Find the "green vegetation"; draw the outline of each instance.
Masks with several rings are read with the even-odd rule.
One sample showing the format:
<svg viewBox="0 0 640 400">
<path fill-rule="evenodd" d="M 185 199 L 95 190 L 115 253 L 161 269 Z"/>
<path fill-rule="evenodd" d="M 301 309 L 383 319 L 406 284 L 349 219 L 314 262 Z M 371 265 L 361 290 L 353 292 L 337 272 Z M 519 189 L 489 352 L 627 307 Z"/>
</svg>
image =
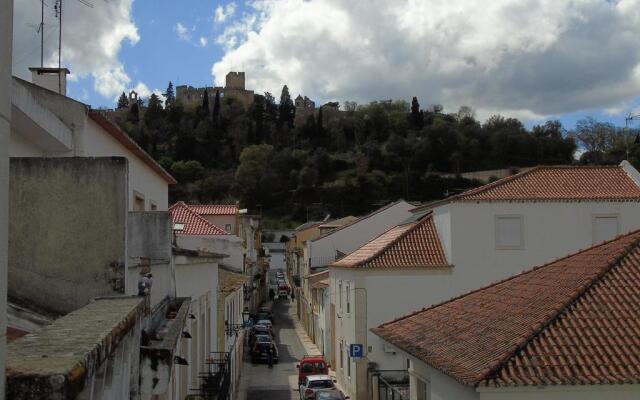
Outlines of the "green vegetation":
<svg viewBox="0 0 640 400">
<path fill-rule="evenodd" d="M 211 107 L 207 96 L 199 105 L 185 105 L 176 100 L 171 83 L 164 95 L 168 99 L 164 108 L 157 95 L 152 95 L 146 107 L 126 105 L 126 96 L 121 96 L 115 118 L 130 135 L 181 182 L 171 190 L 171 200 L 210 202 L 241 201 L 243 206 L 255 210 L 259 208 L 271 217 L 300 221 L 330 213 L 334 216 L 364 213 L 384 203 L 400 198 L 416 201 L 434 200 L 479 184 L 462 178 L 446 178 L 439 174 L 536 165 L 572 163 L 577 141 L 586 151 L 579 162 L 588 163 L 618 163 L 624 156 L 626 147 L 617 128 L 589 119 L 580 122 L 574 132 L 566 132 L 558 121 L 549 121 L 528 131 L 519 120 L 497 115 L 480 124 L 470 107 L 461 107 L 456 113 L 444 113 L 441 105 L 435 104 L 423 110 L 415 97 L 410 104 L 404 101 L 382 101 L 361 105 L 347 101 L 339 111 L 337 103 L 331 103 L 305 116 L 298 116 L 287 87 L 283 88 L 278 105 L 270 93 L 256 96 L 250 109 L 245 110 L 242 103 L 230 96 L 221 98 L 218 92 Z M 640 147 L 631 137 L 630 152 L 632 162 L 640 160 Z"/>
</svg>

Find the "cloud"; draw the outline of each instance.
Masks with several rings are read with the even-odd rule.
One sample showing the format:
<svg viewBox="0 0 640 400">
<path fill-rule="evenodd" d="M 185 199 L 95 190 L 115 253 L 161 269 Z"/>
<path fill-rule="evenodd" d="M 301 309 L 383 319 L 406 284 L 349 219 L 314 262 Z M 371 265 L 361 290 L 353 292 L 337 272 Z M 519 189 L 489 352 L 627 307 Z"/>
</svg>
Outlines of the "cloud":
<svg viewBox="0 0 640 400">
<path fill-rule="evenodd" d="M 177 34 L 178 38 L 183 41 L 190 41 L 191 37 L 191 33 L 190 33 L 188 28 L 184 26 L 181 22 L 177 22 L 175 26 L 174 25 L 174 30 Z"/>
<path fill-rule="evenodd" d="M 205 37 L 200 37 L 199 39 L 199 43 L 201 47 L 206 47 L 208 43 L 208 39 Z"/>
<path fill-rule="evenodd" d="M 215 10 L 214 15 L 214 21 L 217 23 L 222 23 L 230 17 L 234 15 L 236 8 L 236 3 L 232 2 L 225 5 L 227 6 L 218 5 Z"/>
<path fill-rule="evenodd" d="M 71 70 L 70 80 L 75 80 L 89 76 L 94 77 L 94 90 L 106 97 L 111 97 L 127 85 L 130 79 L 118 57 L 123 43 L 136 44 L 140 38 L 131 14 L 132 0 L 114 0 L 107 2 L 93 2 L 93 8 L 86 7 L 79 3 L 64 7 L 63 19 L 62 64 Z M 40 22 L 40 9 L 38 1 L 15 1 L 14 5 L 13 74 L 30 80 L 28 67 L 40 65 L 40 38 L 35 29 Z M 44 52 L 45 66 L 57 66 L 58 22 L 54 15 L 53 2 L 47 2 L 48 6 L 45 10 L 45 48 Z"/>
<path fill-rule="evenodd" d="M 450 112 L 462 105 L 473 106 L 481 117 L 496 112 L 533 119 L 580 110 L 602 108 L 614 109 L 638 96 L 640 85 L 640 0 L 584 1 L 528 0 L 496 0 L 489 2 L 458 0 L 400 0 L 391 2 L 386 0 L 351 1 L 329 0 L 263 0 L 253 2 L 240 20 L 235 21 L 215 40 L 225 49 L 225 55 L 211 67 L 216 82 L 221 83 L 228 70 L 244 69 L 247 73 L 247 86 L 258 91 L 278 91 L 286 82 L 294 94 L 303 93 L 320 101 L 337 100 L 355 100 L 361 102 L 377 99 L 418 97 L 423 107 L 431 103 L 442 103 Z"/>
</svg>

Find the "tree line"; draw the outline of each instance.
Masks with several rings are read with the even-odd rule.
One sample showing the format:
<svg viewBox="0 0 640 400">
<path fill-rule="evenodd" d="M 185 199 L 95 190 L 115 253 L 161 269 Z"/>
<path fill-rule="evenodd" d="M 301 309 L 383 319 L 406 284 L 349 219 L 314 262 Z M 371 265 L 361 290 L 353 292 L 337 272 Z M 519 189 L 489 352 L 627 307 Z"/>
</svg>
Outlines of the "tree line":
<svg viewBox="0 0 640 400">
<path fill-rule="evenodd" d="M 272 93 L 256 94 L 253 103 L 246 109 L 235 97 L 216 94 L 212 105 L 206 92 L 200 104 L 184 104 L 175 97 L 173 86 L 170 82 L 163 101 L 153 93 L 145 104 L 129 104 L 123 92 L 113 116 L 129 135 L 181 183 L 171 189 L 171 201 L 222 202 L 239 200 L 246 208 L 260 207 L 265 213 L 285 219 L 300 221 L 330 213 L 334 216 L 364 213 L 386 202 L 400 198 L 421 202 L 436 199 L 481 184 L 449 175 L 470 171 L 530 166 L 540 164 L 617 163 L 629 153 L 634 165 L 640 158 L 640 146 L 631 133 L 589 118 L 579 122 L 575 130 L 567 131 L 559 121 L 552 120 L 528 129 L 517 119 L 494 115 L 483 123 L 477 120 L 473 109 L 465 105 L 455 112 L 447 112 L 438 104 L 422 107 L 415 96 L 410 104 L 404 101 L 374 101 L 364 105 L 351 102 L 327 104 L 315 110 L 296 116 L 296 109 L 286 84 L 282 89 L 278 103 Z M 584 150 L 581 158 L 574 159 L 577 148 Z"/>
</svg>

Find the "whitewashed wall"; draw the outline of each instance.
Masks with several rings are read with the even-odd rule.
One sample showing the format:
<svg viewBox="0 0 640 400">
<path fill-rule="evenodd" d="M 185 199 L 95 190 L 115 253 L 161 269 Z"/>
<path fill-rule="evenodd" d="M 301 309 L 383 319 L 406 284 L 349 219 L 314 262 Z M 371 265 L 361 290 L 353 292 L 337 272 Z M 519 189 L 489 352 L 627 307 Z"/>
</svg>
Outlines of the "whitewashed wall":
<svg viewBox="0 0 640 400">
<path fill-rule="evenodd" d="M 134 202 L 134 190 L 144 195 L 145 199 L 145 210 L 152 210 L 150 205 L 152 201 L 158 206 L 157 211 L 164 211 L 168 209 L 168 183 L 150 167 L 135 155 L 125 148 L 114 138 L 105 131 L 91 119 L 87 119 L 83 152 L 82 156 L 121 156 L 126 157 L 129 161 L 129 209 L 132 210 Z"/>
<path fill-rule="evenodd" d="M 324 237 L 315 240 L 307 241 L 308 252 L 306 262 L 311 259 L 311 267 L 327 265 L 327 261 L 335 257 L 337 251 L 347 254 L 352 252 L 374 238 L 411 216 L 410 209 L 414 208 L 411 204 L 401 201 L 387 209 L 344 228 L 336 231 Z"/>
<path fill-rule="evenodd" d="M 243 269 L 243 256 L 242 239 L 234 235 L 190 235 L 176 234 L 177 245 L 182 248 L 194 250 L 205 251 L 223 254 L 227 256 L 223 259 L 221 263 L 230 267 L 236 271 L 242 273 Z"/>
</svg>

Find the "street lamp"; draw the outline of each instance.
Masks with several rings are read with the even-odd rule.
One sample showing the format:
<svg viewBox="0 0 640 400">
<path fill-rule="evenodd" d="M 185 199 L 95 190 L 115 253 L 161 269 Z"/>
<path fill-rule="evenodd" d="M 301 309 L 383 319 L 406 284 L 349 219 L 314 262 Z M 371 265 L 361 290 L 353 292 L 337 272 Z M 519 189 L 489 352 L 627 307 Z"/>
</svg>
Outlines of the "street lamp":
<svg viewBox="0 0 640 400">
<path fill-rule="evenodd" d="M 242 313 L 243 323 L 241 324 L 229 324 L 228 321 L 225 321 L 225 331 L 227 335 L 227 336 L 238 335 L 238 332 L 245 328 L 248 324 L 250 317 L 250 312 L 245 307 L 245 309 Z"/>
</svg>

